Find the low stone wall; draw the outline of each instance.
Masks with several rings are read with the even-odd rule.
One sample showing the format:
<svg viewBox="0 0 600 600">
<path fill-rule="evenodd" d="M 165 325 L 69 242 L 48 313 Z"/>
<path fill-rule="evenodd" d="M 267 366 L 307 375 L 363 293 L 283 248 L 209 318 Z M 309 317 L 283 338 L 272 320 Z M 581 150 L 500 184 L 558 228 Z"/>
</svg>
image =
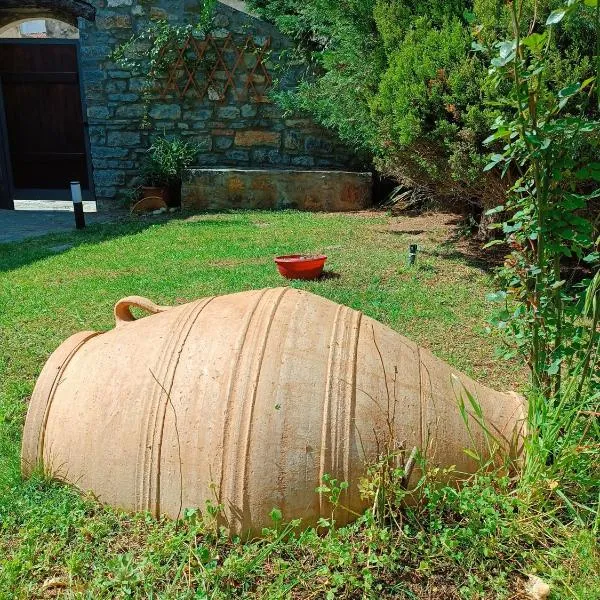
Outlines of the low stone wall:
<svg viewBox="0 0 600 600">
<path fill-rule="evenodd" d="M 184 209 L 207 210 L 219 210 L 231 208 L 252 209 L 296 209 L 310 211 L 354 211 L 369 207 L 372 202 L 372 174 L 343 171 L 313 171 L 307 170 L 265 169 L 195 168 L 187 171 L 182 190 L 182 204 Z"/>
</svg>

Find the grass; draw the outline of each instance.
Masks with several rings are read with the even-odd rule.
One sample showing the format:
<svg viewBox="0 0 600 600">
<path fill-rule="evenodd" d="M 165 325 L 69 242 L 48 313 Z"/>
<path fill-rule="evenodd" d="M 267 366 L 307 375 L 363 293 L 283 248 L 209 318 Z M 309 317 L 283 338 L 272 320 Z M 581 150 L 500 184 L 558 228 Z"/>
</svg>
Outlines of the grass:
<svg viewBox="0 0 600 600">
<path fill-rule="evenodd" d="M 68 598 L 449 598 L 520 597 L 524 572 L 538 571 L 555 586 L 555 597 L 599 598 L 594 581 L 600 567 L 594 530 L 584 523 L 574 526 L 568 519 L 536 513 L 506 477 L 479 474 L 456 493 L 426 480 L 419 491 L 422 502 L 418 509 L 403 511 L 400 529 L 376 521 L 369 514 L 352 527 L 297 534 L 275 520 L 265 540 L 246 544 L 224 537 L 196 513 L 179 522 L 157 521 L 145 515 L 125 515 L 102 506 L 70 489 L 37 476 L 22 482 L 19 473 L 20 437 L 28 399 L 46 358 L 68 335 L 81 330 L 105 330 L 113 327 L 112 307 L 119 298 L 132 294 L 145 295 L 160 304 L 175 304 L 205 296 L 283 284 L 271 262 L 274 255 L 292 252 L 327 253 L 329 276 L 319 281 L 293 284 L 358 309 L 403 333 L 470 375 L 498 388 L 521 388 L 524 381 L 520 367 L 494 360 L 494 342 L 484 332 L 491 278 L 467 253 L 448 241 L 448 229 L 438 224 L 423 232 L 393 230 L 393 219 L 380 215 L 320 215 L 297 213 L 248 212 L 219 215 L 188 216 L 171 221 L 142 221 L 92 227 L 83 232 L 55 235 L 0 247 L 0 599 L 61 597 Z M 421 245 L 417 267 L 406 267 L 407 245 L 415 240 Z"/>
</svg>

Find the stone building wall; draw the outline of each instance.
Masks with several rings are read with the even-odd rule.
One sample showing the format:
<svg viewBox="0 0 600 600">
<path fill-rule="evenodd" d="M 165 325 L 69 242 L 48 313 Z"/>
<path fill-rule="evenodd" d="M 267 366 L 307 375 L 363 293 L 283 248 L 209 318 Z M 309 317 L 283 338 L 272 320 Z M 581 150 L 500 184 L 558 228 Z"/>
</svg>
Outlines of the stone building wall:
<svg viewBox="0 0 600 600">
<path fill-rule="evenodd" d="M 145 100 L 143 91 L 145 79 L 120 68 L 108 58 L 111 51 L 135 32 L 146 26 L 151 18 L 165 18 L 174 23 L 194 23 L 199 9 L 197 0 L 91 0 L 97 10 L 95 22 L 79 19 L 81 67 L 87 114 L 96 198 L 101 208 L 113 205 L 124 191 L 133 189 L 141 183 L 139 171 L 140 162 L 155 135 L 176 135 L 195 141 L 201 148 L 197 166 L 223 166 L 271 168 L 343 169 L 352 165 L 353 157 L 340 142 L 304 117 L 286 117 L 276 105 L 264 101 L 251 90 L 244 94 L 244 82 L 252 68 L 252 52 L 245 58 L 247 62 L 234 71 L 235 91 L 230 85 L 223 99 L 216 99 L 217 94 L 207 92 L 201 100 L 197 92 L 187 93 L 183 99 L 172 93 L 163 96 L 157 92 Z M 236 59 L 249 36 L 258 47 L 270 40 L 267 66 L 270 72 L 278 62 L 280 52 L 288 46 L 285 38 L 270 25 L 223 3 L 218 2 L 212 34 L 218 45 L 232 35 L 231 43 L 237 46 L 238 54 L 229 51 L 228 60 Z M 294 85 L 293 73 L 283 76 L 286 85 Z M 253 77 L 260 88 L 261 75 L 258 71 Z"/>
</svg>

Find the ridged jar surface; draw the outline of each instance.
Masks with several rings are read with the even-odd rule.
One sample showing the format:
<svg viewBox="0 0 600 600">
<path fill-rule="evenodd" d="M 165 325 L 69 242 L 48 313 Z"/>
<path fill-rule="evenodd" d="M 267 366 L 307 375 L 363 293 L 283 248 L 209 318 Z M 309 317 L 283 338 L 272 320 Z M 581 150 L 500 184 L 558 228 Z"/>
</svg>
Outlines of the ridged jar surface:
<svg viewBox="0 0 600 600">
<path fill-rule="evenodd" d="M 187 508 L 204 509 L 207 501 L 225 506 L 222 520 L 232 533 L 256 533 L 271 524 L 269 513 L 278 506 L 286 519 L 302 518 L 307 526 L 332 511 L 325 498 L 315 492 L 325 474 L 351 484 L 340 503 L 357 514 L 366 508 L 357 488 L 367 462 L 375 460 L 391 437 L 408 451 L 418 447 L 438 464 L 469 472 L 477 466 L 463 450 L 474 445 L 484 454 L 487 448 L 481 428 L 472 422 L 469 434 L 458 409 L 458 397 L 467 389 L 479 402 L 490 428 L 510 438 L 522 417 L 523 400 L 515 394 L 496 392 L 472 381 L 398 333 L 354 310 L 303 291 L 281 287 L 199 300 L 130 322 L 102 334 L 87 332 L 71 337 L 48 360 L 34 391 L 25 427 L 23 446 L 23 473 L 41 463 L 47 472 L 86 491 L 92 491 L 100 501 L 125 509 L 178 516 Z M 353 519 L 352 512 L 341 510 L 335 515 L 339 525 Z"/>
</svg>

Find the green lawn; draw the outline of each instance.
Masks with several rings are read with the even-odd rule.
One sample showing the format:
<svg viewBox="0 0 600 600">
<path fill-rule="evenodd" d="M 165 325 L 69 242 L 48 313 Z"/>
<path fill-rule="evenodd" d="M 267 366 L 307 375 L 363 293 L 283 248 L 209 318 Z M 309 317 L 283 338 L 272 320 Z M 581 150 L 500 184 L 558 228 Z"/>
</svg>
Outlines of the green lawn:
<svg viewBox="0 0 600 600">
<path fill-rule="evenodd" d="M 361 310 L 433 350 L 438 356 L 492 386 L 517 389 L 524 382 L 521 368 L 494 360 L 494 342 L 483 333 L 489 308 L 484 298 L 491 288 L 491 277 L 449 241 L 445 230 L 396 232 L 389 228 L 396 220 L 382 215 L 328 215 L 297 213 L 246 212 L 220 215 L 183 216 L 169 221 L 149 220 L 91 227 L 87 230 L 0 246 L 0 599 L 63 596 L 67 598 L 234 598 L 252 595 L 268 598 L 322 598 L 328 591 L 341 597 L 429 597 L 438 581 L 412 552 L 419 546 L 399 546 L 385 553 L 385 540 L 364 541 L 370 530 L 335 534 L 323 540 L 311 532 L 301 539 L 280 540 L 274 531 L 266 542 L 245 545 L 224 540 L 191 517 L 183 523 L 157 522 L 143 515 L 127 516 L 102 507 L 69 489 L 37 477 L 22 483 L 19 474 L 19 444 L 27 403 L 37 376 L 50 353 L 68 336 L 79 330 L 104 330 L 113 327 L 112 307 L 121 296 L 144 295 L 161 304 L 177 304 L 205 296 L 284 284 L 273 264 L 273 255 L 295 252 L 328 254 L 328 277 L 316 282 L 292 284 Z M 584 533 L 572 539 L 573 561 L 578 564 L 578 552 L 589 552 L 584 565 L 596 565 L 591 542 Z M 487 585 L 485 575 L 464 572 L 466 598 Z M 575 590 L 586 584 L 575 564 L 560 577 Z M 407 246 L 413 240 L 421 245 L 417 267 L 406 267 Z M 497 570 L 490 577 L 492 590 L 508 590 L 508 574 Z M 548 569 L 564 569 L 563 554 L 546 557 Z M 452 584 L 445 598 L 455 597 L 461 586 Z M 406 562 L 406 579 L 396 568 Z M 356 534 L 366 546 L 356 545 Z"/>
</svg>

